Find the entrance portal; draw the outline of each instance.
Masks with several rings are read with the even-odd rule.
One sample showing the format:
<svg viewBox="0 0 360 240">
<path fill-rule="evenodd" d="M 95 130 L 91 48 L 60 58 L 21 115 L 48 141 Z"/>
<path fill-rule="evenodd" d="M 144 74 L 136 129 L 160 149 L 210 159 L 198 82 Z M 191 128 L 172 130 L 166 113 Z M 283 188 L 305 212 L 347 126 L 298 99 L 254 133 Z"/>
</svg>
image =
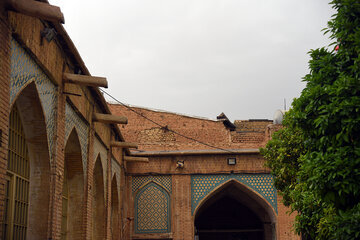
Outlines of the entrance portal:
<svg viewBox="0 0 360 240">
<path fill-rule="evenodd" d="M 270 240 L 275 239 L 274 218 L 273 212 L 261 198 L 239 182 L 232 180 L 226 183 L 207 198 L 201 205 L 196 212 L 195 219 L 195 239 L 202 240 L 250 240 L 254 239 L 259 240 Z"/>
</svg>

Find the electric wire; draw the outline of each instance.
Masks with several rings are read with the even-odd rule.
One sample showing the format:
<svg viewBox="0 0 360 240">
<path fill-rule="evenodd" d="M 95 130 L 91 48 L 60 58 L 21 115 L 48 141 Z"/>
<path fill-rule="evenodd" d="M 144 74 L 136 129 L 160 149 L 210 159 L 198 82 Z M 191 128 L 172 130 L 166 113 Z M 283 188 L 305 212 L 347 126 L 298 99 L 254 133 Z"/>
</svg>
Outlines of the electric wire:
<svg viewBox="0 0 360 240">
<path fill-rule="evenodd" d="M 141 113 L 137 112 L 137 111 L 130 107 L 126 104 L 123 103 L 102 89 L 99 90 L 116 102 L 120 104 L 141 117 L 149 121 L 163 129 L 164 129 L 173 133 L 180 136 L 192 141 L 215 149 L 220 150 L 227 152 L 236 154 L 236 153 L 230 150 L 215 146 L 201 141 L 191 137 L 187 136 L 169 128 L 167 125 L 165 126 L 145 116 Z"/>
</svg>

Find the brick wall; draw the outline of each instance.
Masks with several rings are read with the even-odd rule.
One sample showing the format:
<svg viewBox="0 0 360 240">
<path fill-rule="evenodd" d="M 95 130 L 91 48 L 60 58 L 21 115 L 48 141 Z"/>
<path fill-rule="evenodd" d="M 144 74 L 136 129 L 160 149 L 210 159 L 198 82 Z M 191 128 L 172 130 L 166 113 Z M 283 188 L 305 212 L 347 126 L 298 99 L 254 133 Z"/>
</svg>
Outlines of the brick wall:
<svg viewBox="0 0 360 240">
<path fill-rule="evenodd" d="M 272 133 L 278 129 L 278 125 L 272 125 L 272 121 L 266 120 L 257 120 L 235 121 L 236 129 L 231 131 L 224 126 L 223 122 L 181 115 L 179 114 L 136 107 L 131 107 L 131 109 L 148 118 L 158 123 L 163 127 L 158 126 L 140 116 L 124 106 L 110 104 L 110 108 L 113 114 L 126 116 L 130 122 L 126 125 L 121 125 L 120 127 L 126 141 L 139 143 L 139 151 L 133 151 L 133 155 L 149 157 L 149 163 L 126 163 L 126 171 L 129 176 L 147 176 L 172 175 L 172 216 L 171 220 L 172 230 L 170 234 L 135 234 L 133 221 L 134 213 L 134 198 L 131 192 L 131 177 L 128 178 L 127 186 L 128 192 L 127 204 L 129 208 L 127 213 L 130 220 L 125 234 L 126 239 L 141 238 L 171 237 L 175 239 L 194 239 L 194 216 L 191 211 L 191 187 L 190 180 L 192 175 L 227 174 L 238 174 L 245 173 L 249 174 L 270 173 L 269 169 L 264 166 L 265 161 L 262 156 L 255 152 L 250 154 L 230 153 L 220 152 L 212 154 L 212 148 L 182 137 L 168 130 L 170 129 L 195 139 L 226 149 L 234 149 L 257 148 L 264 146 L 269 139 Z M 279 210 L 276 222 L 278 239 L 298 239 L 291 230 L 291 225 L 293 221 L 293 216 L 289 217 L 287 213 L 288 209 L 282 205 L 278 199 Z M 227 157 L 235 157 L 237 164 L 232 166 L 227 164 Z M 208 154 L 191 154 L 191 151 L 195 152 L 200 150 L 207 150 Z M 176 168 L 177 161 L 184 161 L 184 168 Z"/>
<path fill-rule="evenodd" d="M 292 213 L 290 216 L 290 209 L 284 206 L 282 202 L 282 197 L 278 195 L 278 227 L 277 231 L 278 230 L 277 234 L 279 239 L 294 240 L 300 240 L 300 236 L 299 236 L 294 233 L 294 229 L 293 224 L 295 219 L 296 213 Z"/>
<path fill-rule="evenodd" d="M 234 124 L 236 127 L 236 131 L 246 132 L 250 131 L 255 132 L 265 132 L 267 125 L 272 124 L 273 121 L 271 120 L 236 120 L 235 119 Z"/>
<path fill-rule="evenodd" d="M 126 140 L 130 142 L 135 142 L 139 144 L 139 149 L 155 151 L 158 150 L 175 150 L 198 149 L 212 149 L 214 148 L 202 144 L 179 135 L 167 129 L 173 130 L 183 135 L 214 146 L 222 148 L 234 149 L 245 148 L 257 148 L 265 145 L 265 132 L 266 126 L 272 121 L 238 121 L 240 127 L 235 131 L 231 131 L 225 127 L 222 121 L 217 121 L 195 117 L 191 117 L 179 114 L 162 111 L 158 111 L 139 107 L 133 107 L 129 108 L 116 104 L 109 104 L 110 109 L 114 115 L 122 115 L 127 117 L 130 122 L 126 125 L 119 125 Z M 158 126 L 150 121 L 146 120 L 144 117 L 148 118 L 160 124 L 162 127 Z"/>
<path fill-rule="evenodd" d="M 217 174 L 243 173 L 268 173 L 269 169 L 264 166 L 264 159 L 258 154 L 230 154 L 220 155 L 211 154 L 207 155 L 195 155 L 161 156 L 150 156 L 150 163 L 127 163 L 127 174 L 140 174 L 144 175 L 151 174 Z M 234 157 L 238 160 L 236 165 L 227 165 L 227 157 Z M 184 168 L 180 169 L 176 167 L 177 161 L 184 161 Z"/>
<path fill-rule="evenodd" d="M 103 113 L 107 111 L 98 96 L 94 96 L 94 90 L 73 84 L 64 84 L 62 78 L 63 72 L 74 72 L 76 63 L 70 49 L 64 45 L 63 36 L 59 36 L 51 42 L 41 38 L 40 32 L 46 27 L 54 26 L 47 22 L 15 12 L 7 12 L 2 6 L 3 2 L 0 2 L 0 82 L 3 87 L 0 93 L 0 129 L 2 133 L 0 151 L 0 219 L 3 219 L 4 207 L 4 188 L 6 172 L 7 154 L 7 144 L 9 109 L 10 56 L 10 41 L 11 37 L 15 38 L 31 57 L 42 69 L 57 88 L 56 118 L 54 125 L 54 146 L 51 155 L 54 160 L 51 166 L 50 183 L 50 214 L 48 218 L 47 235 L 49 239 L 60 239 L 61 225 L 62 201 L 61 197 L 64 177 L 65 104 L 69 100 L 80 118 L 90 125 L 89 139 L 87 147 L 88 159 L 87 174 L 84 178 L 84 201 L 78 203 L 85 208 L 82 216 L 83 220 L 80 227 L 82 230 L 80 239 L 92 239 L 92 193 L 94 161 L 93 156 L 93 139 L 96 134 L 106 146 L 108 153 L 106 157 L 109 163 L 111 158 L 110 145 L 111 126 L 107 124 L 92 123 L 92 115 L 94 111 Z M 110 212 L 111 200 L 110 181 L 111 165 L 107 164 L 108 168 L 104 170 L 108 177 L 104 179 L 107 194 L 104 199 L 105 218 L 99 220 L 105 222 L 104 239 L 110 239 Z M 116 159 L 122 160 L 122 152 L 114 154 Z M 80 94 L 80 96 L 69 95 L 63 92 Z"/>
<path fill-rule="evenodd" d="M 7 165 L 7 157 L 8 153 L 7 149 L 8 143 L 8 134 L 9 104 L 9 90 L 10 68 L 10 29 L 8 24 L 7 13 L 4 8 L 2 1 L 0 4 L 0 43 L 0 82 L 1 86 L 0 97 L 0 219 L 2 223 L 4 211 L 5 181 Z M 0 237 L 2 233 L 2 227 L 0 230 Z"/>
<path fill-rule="evenodd" d="M 190 186 L 191 179 L 190 175 L 174 175 L 173 178 L 173 199 L 172 197 L 173 205 L 173 227 L 172 227 L 174 234 L 174 239 L 193 239 L 194 227 L 194 220 L 190 210 L 191 208 L 191 189 L 187 186 Z"/>
</svg>

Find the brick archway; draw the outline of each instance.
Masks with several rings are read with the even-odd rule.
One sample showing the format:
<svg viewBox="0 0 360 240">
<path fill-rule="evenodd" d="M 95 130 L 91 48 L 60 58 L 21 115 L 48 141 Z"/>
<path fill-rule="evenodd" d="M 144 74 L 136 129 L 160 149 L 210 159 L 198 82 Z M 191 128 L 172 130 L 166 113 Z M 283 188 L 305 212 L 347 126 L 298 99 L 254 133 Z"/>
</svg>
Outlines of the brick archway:
<svg viewBox="0 0 360 240">
<path fill-rule="evenodd" d="M 8 200 L 7 205 L 6 219 L 7 231 L 4 238 L 29 239 L 43 239 L 47 238 L 47 230 L 49 214 L 50 198 L 50 166 L 49 145 L 47 137 L 47 127 L 43 110 L 37 89 L 34 82 L 29 82 L 18 95 L 11 109 L 9 140 L 9 154 L 7 174 L 7 196 Z"/>
<path fill-rule="evenodd" d="M 95 162 L 93 174 L 92 195 L 92 235 L 93 239 L 105 239 L 105 217 L 106 211 L 105 213 L 104 184 L 103 169 L 100 155 L 98 155 Z"/>
<path fill-rule="evenodd" d="M 66 239 L 83 239 L 84 233 L 82 226 L 83 221 L 84 207 L 83 203 L 85 198 L 84 197 L 84 177 L 82 163 L 81 148 L 79 139 L 78 134 L 75 127 L 70 134 L 65 147 L 65 154 L 64 175 L 62 195 L 62 219 L 61 232 L 62 236 Z"/>
<path fill-rule="evenodd" d="M 257 193 L 235 179 L 231 179 L 215 189 L 211 192 L 203 199 L 195 210 L 194 214 L 195 238 L 200 240 L 223 239 L 260 239 L 269 240 L 276 239 L 276 215 L 273 209 L 269 203 Z"/>
<path fill-rule="evenodd" d="M 120 218 L 120 213 L 119 196 L 118 192 L 117 179 L 115 174 L 111 182 L 111 238 L 114 240 L 121 239 L 120 232 L 121 225 L 120 224 L 121 219 Z"/>
</svg>

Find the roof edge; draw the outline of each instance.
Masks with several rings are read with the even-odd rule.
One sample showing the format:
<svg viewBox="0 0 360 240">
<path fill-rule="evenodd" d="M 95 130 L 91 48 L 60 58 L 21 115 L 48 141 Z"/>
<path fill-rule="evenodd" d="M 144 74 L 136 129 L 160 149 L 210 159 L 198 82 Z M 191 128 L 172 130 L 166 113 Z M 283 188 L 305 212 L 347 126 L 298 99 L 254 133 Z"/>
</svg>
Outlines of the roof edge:
<svg viewBox="0 0 360 240">
<path fill-rule="evenodd" d="M 140 106 L 129 104 L 122 104 L 112 101 L 108 101 L 106 102 L 110 105 L 118 105 L 127 107 L 132 108 L 136 108 L 145 110 L 154 112 L 171 114 L 180 116 L 185 117 L 192 118 L 196 119 L 209 121 L 216 122 L 221 122 L 218 120 L 216 120 L 205 117 L 195 116 L 187 114 L 179 113 L 165 110 L 153 108 Z"/>
<path fill-rule="evenodd" d="M 91 75 L 82 58 L 73 42 L 62 24 L 57 22 L 52 22 L 52 23 L 56 30 L 63 39 L 65 43 L 76 63 L 73 63 L 78 65 L 81 70 L 83 74 L 91 76 Z M 106 113 L 111 114 L 111 112 L 108 106 L 104 97 L 101 93 L 98 87 L 88 87 L 92 92 L 99 101 L 100 99 L 101 106 L 105 112 Z M 116 134 L 118 134 L 121 140 L 125 141 L 123 136 L 119 128 L 116 124 L 111 124 Z M 128 155 L 131 152 L 127 149 L 125 151 Z M 48 0 L 43 0 L 43 2 L 45 2 L 49 3 Z"/>
<path fill-rule="evenodd" d="M 132 151 L 131 150 L 130 155 L 135 156 L 174 156 L 195 155 L 228 155 L 249 154 L 259 154 L 260 152 L 259 148 L 254 148 L 256 149 L 234 149 L 214 150 L 188 150 L 168 151 L 138 151 L 140 152 Z"/>
</svg>

